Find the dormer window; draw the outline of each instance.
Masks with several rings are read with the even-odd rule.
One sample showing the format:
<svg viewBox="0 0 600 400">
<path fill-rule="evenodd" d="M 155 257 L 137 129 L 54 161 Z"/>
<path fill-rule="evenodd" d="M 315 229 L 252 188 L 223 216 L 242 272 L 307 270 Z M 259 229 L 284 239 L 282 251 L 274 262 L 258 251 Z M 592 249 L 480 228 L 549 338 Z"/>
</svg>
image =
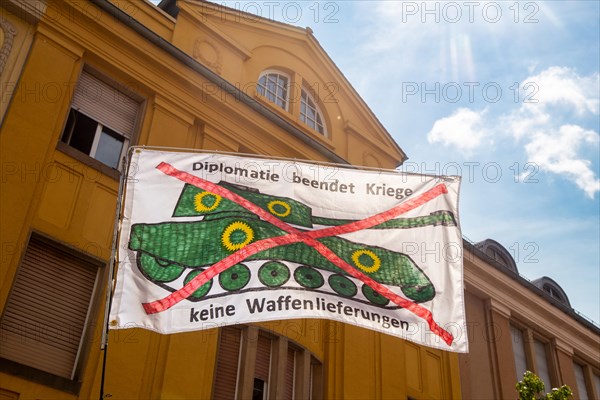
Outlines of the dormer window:
<svg viewBox="0 0 600 400">
<path fill-rule="evenodd" d="M 491 239 L 487 239 L 483 241 L 475 244 L 475 246 L 491 259 L 507 268 L 515 273 L 518 273 L 517 267 L 515 262 L 513 258 L 509 252 L 502 245 L 495 241 Z"/>
<path fill-rule="evenodd" d="M 498 262 L 506 266 L 510 265 L 510 262 L 505 259 L 507 258 L 503 256 L 501 252 L 497 250 L 492 247 L 488 247 L 487 251 L 486 251 L 488 255 L 489 256 Z"/>
<path fill-rule="evenodd" d="M 301 101 L 300 120 L 311 128 L 323 135 L 326 135 L 326 128 L 324 122 L 323 114 L 313 98 L 307 90 L 303 89 L 301 95 Z"/>
<path fill-rule="evenodd" d="M 558 285 L 555 281 L 548 277 L 543 277 L 532 281 L 533 284 L 544 292 L 552 298 L 569 307 L 571 307 L 567 296 L 563 289 Z"/>
<path fill-rule="evenodd" d="M 551 297 L 564 303 L 564 300 L 558 290 L 547 284 L 543 286 L 543 290 L 551 296 Z"/>
<path fill-rule="evenodd" d="M 260 77 L 257 86 L 257 91 L 258 93 L 285 110 L 288 110 L 289 77 L 280 71 L 265 71 Z"/>
</svg>

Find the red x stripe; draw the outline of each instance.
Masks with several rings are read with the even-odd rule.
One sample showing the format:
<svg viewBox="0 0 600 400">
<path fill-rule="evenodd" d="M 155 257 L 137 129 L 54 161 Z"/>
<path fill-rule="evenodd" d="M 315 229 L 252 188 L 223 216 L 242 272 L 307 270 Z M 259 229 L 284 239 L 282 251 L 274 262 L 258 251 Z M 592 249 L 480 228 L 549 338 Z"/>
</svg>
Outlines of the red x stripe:
<svg viewBox="0 0 600 400">
<path fill-rule="evenodd" d="M 372 227 L 394 218 L 425 203 L 442 194 L 448 193 L 445 184 L 440 184 L 420 195 L 406 201 L 386 211 L 361 220 L 338 226 L 305 232 L 300 231 L 285 223 L 256 205 L 223 187 L 198 177 L 179 170 L 164 162 L 157 166 L 157 169 L 170 176 L 228 199 L 247 209 L 268 222 L 287 232 L 287 235 L 261 240 L 250 244 L 218 262 L 198 275 L 180 289 L 164 298 L 150 303 L 144 303 L 143 306 L 147 314 L 162 312 L 188 297 L 196 290 L 214 277 L 232 266 L 261 251 L 274 247 L 298 242 L 302 242 L 314 248 L 330 261 L 353 277 L 358 279 L 397 305 L 408 310 L 427 321 L 431 331 L 439 336 L 450 346 L 453 341 L 453 336 L 434 321 L 431 311 L 411 301 L 401 297 L 383 285 L 351 266 L 324 245 L 315 239 L 358 231 Z"/>
</svg>

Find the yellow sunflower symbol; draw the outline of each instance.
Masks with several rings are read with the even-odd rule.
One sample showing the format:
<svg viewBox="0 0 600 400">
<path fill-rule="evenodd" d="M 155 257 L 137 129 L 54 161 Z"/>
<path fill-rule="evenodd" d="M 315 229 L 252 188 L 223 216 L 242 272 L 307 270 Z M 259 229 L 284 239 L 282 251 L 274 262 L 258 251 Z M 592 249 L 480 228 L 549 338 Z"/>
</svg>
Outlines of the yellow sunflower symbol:
<svg viewBox="0 0 600 400">
<path fill-rule="evenodd" d="M 230 252 L 233 252 L 241 249 L 250 243 L 251 243 L 254 238 L 254 231 L 247 223 L 240 221 L 235 221 L 226 227 L 222 234 L 221 241 L 224 248 Z"/>
<path fill-rule="evenodd" d="M 372 273 L 376 271 L 380 268 L 381 264 L 381 260 L 373 251 L 365 249 L 361 249 L 353 252 L 351 256 L 352 260 L 357 267 L 361 270 L 367 273 Z"/>
<path fill-rule="evenodd" d="M 277 200 L 272 200 L 274 201 L 270 201 L 267 205 L 269 211 L 275 216 L 283 218 L 289 216 L 291 212 L 291 208 L 289 204 L 283 201 Z"/>
<path fill-rule="evenodd" d="M 204 191 L 195 195 L 194 200 L 194 204 L 196 212 L 209 212 L 215 210 L 219 205 L 221 201 L 222 197 L 219 195 L 206 191 Z"/>
</svg>

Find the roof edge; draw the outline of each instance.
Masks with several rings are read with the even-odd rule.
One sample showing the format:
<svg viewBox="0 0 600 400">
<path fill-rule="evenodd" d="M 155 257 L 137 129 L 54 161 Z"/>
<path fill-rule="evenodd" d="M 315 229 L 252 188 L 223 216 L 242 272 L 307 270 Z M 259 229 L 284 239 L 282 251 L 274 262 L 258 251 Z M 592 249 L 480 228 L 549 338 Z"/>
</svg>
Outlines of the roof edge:
<svg viewBox="0 0 600 400">
<path fill-rule="evenodd" d="M 243 22 L 245 17 L 240 18 L 240 16 L 247 16 L 245 20 L 253 22 L 259 21 L 266 24 L 305 36 L 308 43 L 313 46 L 318 53 L 328 62 L 330 68 L 341 77 L 352 93 L 350 97 L 354 97 L 358 102 L 359 107 L 364 108 L 366 116 L 371 118 L 373 124 L 377 126 L 387 138 L 389 142 L 383 144 L 392 146 L 399 156 L 398 163 L 394 168 L 397 168 L 407 161 L 409 157 L 396 141 L 367 103 L 358 92 L 343 72 L 325 50 L 310 27 L 303 28 L 286 22 L 279 21 L 259 15 L 256 15 L 240 9 L 230 7 L 207 0 L 161 0 L 160 6 L 165 2 L 165 7 L 177 7 L 175 3 L 181 1 L 191 5 L 196 4 L 216 12 L 226 13 Z M 220 18 L 225 18 L 223 14 Z"/>
<path fill-rule="evenodd" d="M 350 164 L 348 161 L 299 129 L 284 118 L 260 103 L 226 80 L 166 40 L 122 10 L 107 0 L 89 0 L 96 6 L 133 30 L 144 38 L 176 59 L 183 64 L 192 69 L 216 85 L 226 93 L 231 95 L 276 125 L 301 141 L 325 157 L 330 161 L 342 164 Z M 166 5 L 173 0 L 162 0 Z"/>
<path fill-rule="evenodd" d="M 517 272 L 512 271 L 502 264 L 491 258 L 479 249 L 474 244 L 463 238 L 463 248 L 470 251 L 479 258 L 487 263 L 497 270 L 508 276 L 527 289 L 541 297 L 545 300 L 571 317 L 596 334 L 600 336 L 600 327 L 594 322 L 578 312 L 573 308 L 567 306 L 561 302 L 553 298 L 530 281 L 522 276 Z"/>
</svg>

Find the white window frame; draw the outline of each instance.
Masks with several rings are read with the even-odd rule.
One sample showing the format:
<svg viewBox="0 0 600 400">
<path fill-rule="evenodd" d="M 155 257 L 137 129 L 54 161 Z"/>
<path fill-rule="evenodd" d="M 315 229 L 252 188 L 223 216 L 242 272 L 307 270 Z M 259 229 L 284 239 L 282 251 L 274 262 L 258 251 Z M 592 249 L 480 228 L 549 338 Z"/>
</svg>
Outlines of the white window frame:
<svg viewBox="0 0 600 400">
<path fill-rule="evenodd" d="M 94 139 L 90 153 L 90 157 L 96 158 L 96 154 L 98 146 L 103 130 L 105 126 L 100 123 L 99 122 L 96 130 Z M 121 170 L 121 162 L 125 156 L 129 145 L 129 140 L 125 136 L 121 135 L 117 132 L 123 140 L 123 145 L 118 160 L 117 164 L 116 169 Z"/>
<path fill-rule="evenodd" d="M 83 115 L 93 120 L 97 124 L 92 145 L 90 151 L 88 155 L 93 158 L 101 162 L 101 161 L 96 158 L 96 154 L 102 133 L 105 127 L 109 129 L 118 134 L 120 138 L 124 142 L 118 160 L 116 167 L 108 166 L 118 170 L 122 170 L 122 161 L 126 154 L 129 147 L 129 139 L 124 135 L 112 129 L 86 114 L 80 110 L 71 107 L 70 112 L 74 110 Z M 72 129 L 64 143 L 70 146 L 70 142 L 72 138 L 73 132 Z"/>
<path fill-rule="evenodd" d="M 291 78 L 288 74 L 282 71 L 274 69 L 269 69 L 262 72 L 259 77 L 257 84 L 257 92 L 260 96 L 264 97 L 279 107 L 289 112 L 290 85 Z M 268 90 L 267 84 L 271 75 L 277 75 L 277 80 L 275 83 L 278 88 L 283 87 L 279 85 L 279 78 L 281 77 L 285 78 L 286 82 L 284 89 L 285 89 L 285 99 L 277 94 L 279 93 L 273 93 Z M 271 100 L 268 94 L 271 93 L 274 95 L 275 100 Z M 264 86 L 260 83 L 263 78 L 267 79 Z M 283 105 L 279 104 L 276 100 L 281 99 Z M 260 93 L 261 88 L 264 93 Z"/>
<path fill-rule="evenodd" d="M 64 125 L 60 141 L 66 145 L 96 160 L 103 165 L 122 171 L 122 160 L 125 156 L 135 132 L 141 113 L 141 102 L 137 96 L 129 93 L 117 83 L 107 78 L 100 78 L 100 74 L 84 68 L 81 73 L 74 94 L 68 116 L 74 111 L 94 121 L 97 125 L 89 152 L 82 151 L 71 145 L 74 131 L 77 121 L 73 121 L 73 126 Z M 104 128 L 108 128 L 118 135 L 123 144 L 116 166 L 107 165 L 96 157 L 100 141 Z M 70 132 L 65 131 L 70 128 Z"/>
<path fill-rule="evenodd" d="M 318 104 L 314 97 L 307 88 L 302 88 L 301 95 L 300 117 L 300 121 L 309 127 L 325 137 L 328 137 L 328 133 L 327 128 L 325 121 L 324 114 Z M 315 115 L 314 119 L 310 118 L 307 112 L 309 108 L 313 111 Z M 318 118 L 321 120 L 319 125 Z M 303 109 L 305 110 L 303 113 Z"/>
</svg>

